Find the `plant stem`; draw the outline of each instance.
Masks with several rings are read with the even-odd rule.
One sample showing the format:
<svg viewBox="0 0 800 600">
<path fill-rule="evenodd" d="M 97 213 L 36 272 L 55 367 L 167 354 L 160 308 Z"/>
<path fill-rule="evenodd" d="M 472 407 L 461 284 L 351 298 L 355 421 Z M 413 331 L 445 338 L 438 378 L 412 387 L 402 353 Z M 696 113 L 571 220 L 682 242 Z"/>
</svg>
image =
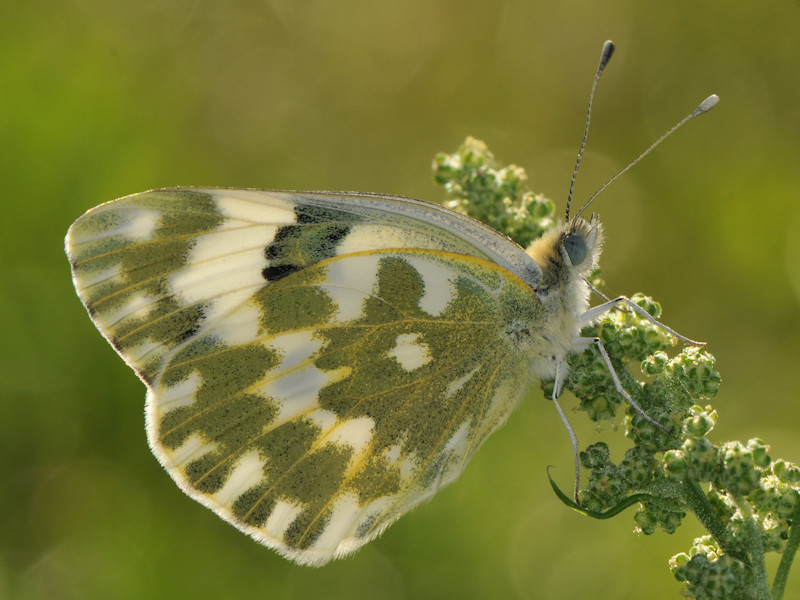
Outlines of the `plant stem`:
<svg viewBox="0 0 800 600">
<path fill-rule="evenodd" d="M 685 479 L 682 486 L 686 503 L 707 531 L 711 534 L 725 553 L 749 565 L 750 558 L 731 537 L 725 524 L 709 502 L 704 491 L 697 482 L 691 479 Z"/>
<path fill-rule="evenodd" d="M 734 496 L 735 500 L 741 511 L 745 525 L 744 529 L 751 558 L 750 568 L 753 578 L 753 597 L 757 600 L 770 600 L 770 593 L 767 579 L 762 540 L 761 531 L 756 522 L 749 503 L 742 497 Z"/>
<path fill-rule="evenodd" d="M 772 600 L 781 600 L 783 596 L 788 576 L 794 557 L 800 546 L 800 497 L 798 497 L 796 502 L 795 509 L 792 515 L 792 523 L 788 540 L 783 552 L 781 560 L 776 573 L 772 589 Z"/>
</svg>

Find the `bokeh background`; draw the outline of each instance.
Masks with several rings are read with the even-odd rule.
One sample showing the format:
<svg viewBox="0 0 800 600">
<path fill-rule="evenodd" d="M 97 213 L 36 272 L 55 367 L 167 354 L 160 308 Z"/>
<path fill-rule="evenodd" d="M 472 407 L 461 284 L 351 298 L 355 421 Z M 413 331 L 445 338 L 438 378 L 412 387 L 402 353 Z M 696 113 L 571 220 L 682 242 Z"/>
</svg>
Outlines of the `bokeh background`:
<svg viewBox="0 0 800 600">
<path fill-rule="evenodd" d="M 602 263 L 608 294 L 650 293 L 664 304 L 664 321 L 690 337 L 708 340 L 723 378 L 715 440 L 764 438 L 777 456 L 800 462 L 800 395 L 796 376 L 800 354 L 800 2 L 754 3 L 432 0 L 250 0 L 200 1 L 44 0 L 5 3 L 0 26 L 0 179 L 3 185 L 0 248 L 0 597 L 17 599 L 170 598 L 678 598 L 680 586 L 667 571 L 667 560 L 700 533 L 690 517 L 676 535 L 638 536 L 629 513 L 603 523 L 586 519 L 560 505 L 547 484 L 545 466 L 555 463 L 559 480 L 569 487 L 571 458 L 568 440 L 552 407 L 537 389 L 478 454 L 461 479 L 351 558 L 319 570 L 297 567 L 258 545 L 179 492 L 148 451 L 143 424 L 143 386 L 94 330 L 73 292 L 61 241 L 70 223 L 87 209 L 109 199 L 160 186 L 195 185 L 376 191 L 439 201 L 443 193 L 431 184 L 430 160 L 437 151 L 452 151 L 468 134 L 484 139 L 499 158 L 525 166 L 533 188 L 563 204 L 582 127 L 588 91 L 603 40 L 613 38 L 619 47 L 601 85 L 577 195 L 583 198 L 710 93 L 720 94 L 721 106 L 683 130 L 596 201 L 609 237 Z M 575 417 L 582 443 L 621 436 L 606 425 L 601 431 Z M 786 597 L 800 594 L 800 573 L 794 572 Z"/>
</svg>

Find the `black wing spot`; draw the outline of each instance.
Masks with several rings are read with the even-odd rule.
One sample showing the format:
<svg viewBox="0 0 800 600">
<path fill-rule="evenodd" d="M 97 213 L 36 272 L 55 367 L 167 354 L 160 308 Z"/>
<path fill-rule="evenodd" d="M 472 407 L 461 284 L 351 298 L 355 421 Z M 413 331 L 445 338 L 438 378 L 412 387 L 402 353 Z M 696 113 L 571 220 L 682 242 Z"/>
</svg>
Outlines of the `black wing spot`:
<svg viewBox="0 0 800 600">
<path fill-rule="evenodd" d="M 281 251 L 288 242 L 299 235 L 303 231 L 294 225 L 287 225 L 279 228 L 270 244 L 265 248 L 265 255 L 268 260 L 274 260 L 281 257 Z"/>
<path fill-rule="evenodd" d="M 264 255 L 270 265 L 262 270 L 262 277 L 269 282 L 276 281 L 306 267 L 335 256 L 338 247 L 351 231 L 351 223 L 355 220 L 354 216 L 334 209 L 313 206 L 297 205 L 295 209 L 296 223 L 280 227 L 269 244 L 264 248 Z"/>
<path fill-rule="evenodd" d="M 262 275 L 264 279 L 270 282 L 274 282 L 287 276 L 296 271 L 300 270 L 302 266 L 283 264 L 285 265 L 268 266 L 262 270 Z"/>
<path fill-rule="evenodd" d="M 196 335 L 200 328 L 198 324 L 181 332 L 176 338 L 176 343 L 181 343 L 185 342 L 191 338 Z"/>
</svg>

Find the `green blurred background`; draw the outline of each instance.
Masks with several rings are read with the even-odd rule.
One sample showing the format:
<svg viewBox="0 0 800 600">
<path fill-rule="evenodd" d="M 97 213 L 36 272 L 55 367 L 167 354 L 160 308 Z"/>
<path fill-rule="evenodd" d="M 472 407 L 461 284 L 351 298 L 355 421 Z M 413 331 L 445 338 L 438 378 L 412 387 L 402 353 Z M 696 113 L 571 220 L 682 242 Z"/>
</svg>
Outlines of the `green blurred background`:
<svg viewBox="0 0 800 600">
<path fill-rule="evenodd" d="M 552 197 L 562 209 L 601 43 L 609 37 L 619 45 L 595 103 L 595 120 L 577 191 L 580 200 L 713 91 L 722 96 L 719 108 L 687 127 L 608 191 L 595 205 L 609 234 L 602 263 L 608 294 L 650 293 L 665 305 L 664 321 L 689 336 L 709 341 L 723 379 L 715 441 L 763 437 L 777 456 L 800 462 L 798 363 L 800 356 L 800 3 L 788 0 L 766 3 L 494 1 L 204 0 L 5 2 L 0 29 L 0 178 L 3 182 L 0 290 L 4 342 L 0 347 L 0 598 L 637 598 L 678 599 L 680 586 L 667 571 L 667 557 L 688 548 L 698 530 L 690 517 L 676 535 L 633 535 L 632 511 L 605 523 L 586 519 L 560 505 L 547 484 L 544 467 L 555 463 L 561 484 L 569 487 L 571 453 L 558 417 L 538 389 L 478 454 L 462 478 L 352 557 L 317 570 L 295 566 L 261 547 L 179 492 L 148 450 L 143 424 L 143 386 L 95 331 L 72 290 L 62 239 L 72 220 L 105 200 L 160 186 L 195 185 L 376 191 L 439 201 L 443 193 L 431 184 L 430 161 L 436 151 L 453 151 L 468 133 L 486 141 L 499 158 L 526 167 L 533 188 Z M 621 435 L 605 425 L 600 432 L 576 416 L 582 443 Z M 800 594 L 800 573 L 794 572 L 786 598 Z"/>
</svg>

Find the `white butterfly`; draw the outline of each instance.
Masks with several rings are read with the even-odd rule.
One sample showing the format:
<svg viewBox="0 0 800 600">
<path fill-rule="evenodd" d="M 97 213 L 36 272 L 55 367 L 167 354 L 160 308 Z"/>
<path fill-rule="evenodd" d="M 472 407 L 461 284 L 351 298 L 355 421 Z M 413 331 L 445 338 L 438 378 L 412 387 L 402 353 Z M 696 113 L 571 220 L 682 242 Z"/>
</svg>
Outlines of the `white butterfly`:
<svg viewBox="0 0 800 600">
<path fill-rule="evenodd" d="M 554 400 L 560 393 L 568 371 L 567 357 L 595 343 L 606 355 L 599 340 L 580 337 L 580 329 L 620 301 L 651 317 L 624 298 L 589 309 L 587 275 L 596 266 L 603 238 L 600 221 L 576 216 L 524 249 L 485 225 L 434 204 L 396 196 L 227 189 L 174 188 L 135 194 L 94 208 L 73 223 L 65 239 L 75 287 L 96 326 L 147 386 L 147 432 L 151 449 L 182 490 L 252 537 L 300 564 L 319 565 L 354 551 L 459 475 L 475 451 L 510 414 L 534 379 L 555 379 Z"/>
</svg>

